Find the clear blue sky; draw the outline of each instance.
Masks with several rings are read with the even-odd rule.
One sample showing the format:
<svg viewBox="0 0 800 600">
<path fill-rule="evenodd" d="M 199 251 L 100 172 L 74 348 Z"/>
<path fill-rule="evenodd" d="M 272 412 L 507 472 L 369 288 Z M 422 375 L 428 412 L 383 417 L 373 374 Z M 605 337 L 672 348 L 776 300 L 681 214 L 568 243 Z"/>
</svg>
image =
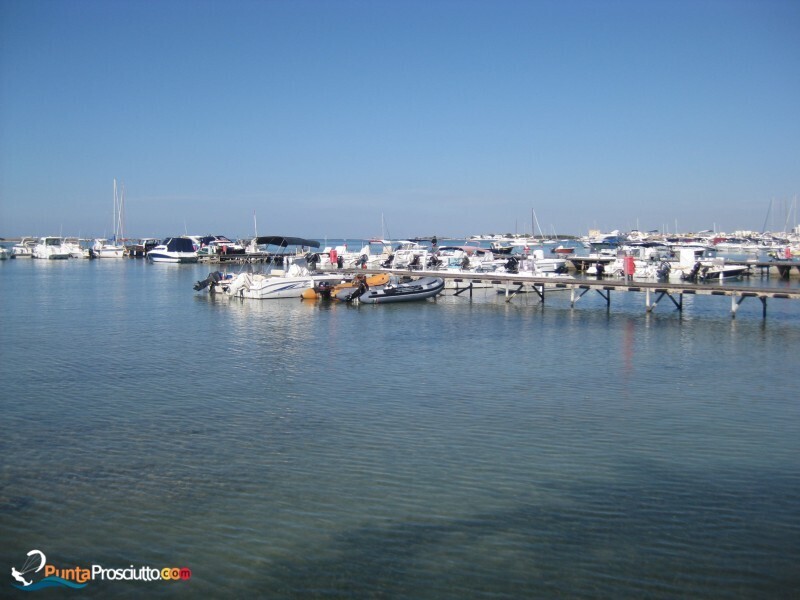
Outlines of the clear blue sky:
<svg viewBox="0 0 800 600">
<path fill-rule="evenodd" d="M 255 210 L 260 234 L 355 238 L 380 234 L 382 216 L 392 237 L 529 231 L 533 208 L 544 231 L 583 234 L 588 229 L 681 229 L 761 229 L 773 199 L 772 225 L 782 230 L 787 207 L 800 192 L 800 4 L 797 0 L 545 1 L 228 1 L 0 0 L 0 236 L 54 234 L 95 236 L 112 233 L 113 179 L 125 182 L 127 233 L 136 236 L 194 233 L 251 234 Z"/>
</svg>

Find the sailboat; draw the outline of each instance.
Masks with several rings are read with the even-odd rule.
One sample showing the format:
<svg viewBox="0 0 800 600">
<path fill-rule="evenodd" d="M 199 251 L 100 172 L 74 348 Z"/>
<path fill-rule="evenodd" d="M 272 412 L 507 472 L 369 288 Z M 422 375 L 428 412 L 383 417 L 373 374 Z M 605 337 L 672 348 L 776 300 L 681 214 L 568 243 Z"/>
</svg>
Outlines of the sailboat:
<svg viewBox="0 0 800 600">
<path fill-rule="evenodd" d="M 113 227 L 114 231 L 113 242 L 103 238 L 96 238 L 90 252 L 94 257 L 101 258 L 122 258 L 125 253 L 125 248 L 122 244 L 124 233 L 124 187 L 118 191 L 117 182 L 115 178 L 113 183 L 114 189 Z"/>
</svg>

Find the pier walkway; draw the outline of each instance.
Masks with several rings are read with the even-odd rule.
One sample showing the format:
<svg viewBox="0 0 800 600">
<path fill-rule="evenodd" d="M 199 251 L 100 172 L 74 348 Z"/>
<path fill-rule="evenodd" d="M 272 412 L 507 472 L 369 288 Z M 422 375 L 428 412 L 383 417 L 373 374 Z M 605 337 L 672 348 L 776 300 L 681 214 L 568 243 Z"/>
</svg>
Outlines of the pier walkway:
<svg viewBox="0 0 800 600">
<path fill-rule="evenodd" d="M 454 294 L 468 293 L 471 297 L 474 283 L 488 283 L 498 286 L 505 286 L 506 301 L 510 302 L 518 292 L 533 290 L 543 303 L 548 292 L 569 290 L 571 307 L 589 292 L 594 291 L 606 300 L 606 306 L 610 309 L 612 292 L 636 292 L 644 294 L 646 312 L 652 312 L 663 298 L 669 299 L 680 312 L 683 308 L 683 296 L 725 296 L 731 298 L 731 316 L 735 318 L 737 310 L 745 299 L 755 298 L 761 301 L 763 318 L 767 313 L 767 300 L 772 299 L 787 299 L 800 300 L 800 288 L 782 288 L 717 284 L 658 282 L 610 279 L 582 279 L 565 276 L 533 276 L 528 274 L 496 273 L 448 272 L 399 269 L 342 269 L 341 273 L 356 274 L 366 274 L 389 273 L 400 276 L 418 277 L 435 276 L 466 284 Z"/>
</svg>

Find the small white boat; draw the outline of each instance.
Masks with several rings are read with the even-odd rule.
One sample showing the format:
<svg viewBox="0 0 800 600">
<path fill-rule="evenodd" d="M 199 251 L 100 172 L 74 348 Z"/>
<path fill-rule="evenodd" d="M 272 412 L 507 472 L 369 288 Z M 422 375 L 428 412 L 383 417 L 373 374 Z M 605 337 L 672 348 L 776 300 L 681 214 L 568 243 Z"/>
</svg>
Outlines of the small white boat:
<svg viewBox="0 0 800 600">
<path fill-rule="evenodd" d="M 0 246 L 0 260 L 6 260 L 10 258 L 14 258 L 13 254 L 6 248 L 2 246 Z"/>
<path fill-rule="evenodd" d="M 26 257 L 31 258 L 33 254 L 33 250 L 36 246 L 36 242 L 35 238 L 23 237 L 20 241 L 12 247 L 12 253 L 14 257 L 20 258 L 24 258 Z"/>
<path fill-rule="evenodd" d="M 198 257 L 191 239 L 183 237 L 173 237 L 171 238 L 166 238 L 163 243 L 156 246 L 146 254 L 147 258 L 150 262 L 176 263 L 192 263 L 197 262 Z"/>
<path fill-rule="evenodd" d="M 237 255 L 246 253 L 244 246 L 238 242 L 234 242 L 225 236 L 219 235 L 210 235 L 199 238 L 198 256 L 219 255 Z"/>
<path fill-rule="evenodd" d="M 38 259 L 59 260 L 64 259 L 68 259 L 70 255 L 69 249 L 64 245 L 62 237 L 49 236 L 41 238 L 33 250 L 32 257 Z"/>
<path fill-rule="evenodd" d="M 87 240 L 82 240 L 76 237 L 64 238 L 63 244 L 69 253 L 71 258 L 93 258 L 90 254 L 90 249 L 86 245 Z"/>
<path fill-rule="evenodd" d="M 91 254 L 97 258 L 122 258 L 125 254 L 125 246 L 110 243 L 107 239 L 97 238 L 91 248 Z"/>
<path fill-rule="evenodd" d="M 407 269 L 411 270 L 415 269 L 419 270 L 424 269 L 432 252 L 431 248 L 415 241 L 404 240 L 400 242 L 395 250 L 391 266 L 392 269 Z"/>
<path fill-rule="evenodd" d="M 292 263 L 287 270 L 279 269 L 274 269 L 268 273 L 250 273 L 244 272 L 232 277 L 223 277 L 220 281 L 214 282 L 209 286 L 210 293 L 219 293 L 232 297 L 261 300 L 289 298 L 302 298 L 306 290 L 313 290 L 327 285 L 333 286 L 341 282 L 341 275 L 333 273 L 321 274 L 313 274 L 305 267 L 297 263 Z M 202 282 L 195 285 L 196 291 Z"/>
<path fill-rule="evenodd" d="M 725 258 L 704 256 L 704 250 L 683 248 L 679 252 L 679 261 L 673 264 L 668 276 L 670 281 L 680 281 L 709 282 L 739 279 L 749 272 L 749 265 L 734 265 L 726 262 Z"/>
<path fill-rule="evenodd" d="M 283 251 L 289 246 L 295 247 L 294 253 L 270 253 L 270 269 L 263 273 L 242 272 L 235 275 L 211 273 L 207 279 L 196 283 L 194 289 L 198 292 L 208 287 L 210 294 L 220 294 L 232 297 L 262 300 L 288 298 L 302 298 L 307 290 L 317 290 L 323 287 L 331 287 L 341 282 L 342 278 L 341 274 L 334 272 L 313 272 L 308 269 L 307 248 L 319 248 L 319 242 L 301 238 L 278 236 L 266 236 L 256 238 L 256 243 L 267 247 L 274 246 Z"/>
<path fill-rule="evenodd" d="M 132 258 L 142 258 L 146 257 L 147 253 L 160 244 L 160 240 L 153 238 L 140 238 L 137 243 L 127 247 L 126 255 Z"/>
</svg>

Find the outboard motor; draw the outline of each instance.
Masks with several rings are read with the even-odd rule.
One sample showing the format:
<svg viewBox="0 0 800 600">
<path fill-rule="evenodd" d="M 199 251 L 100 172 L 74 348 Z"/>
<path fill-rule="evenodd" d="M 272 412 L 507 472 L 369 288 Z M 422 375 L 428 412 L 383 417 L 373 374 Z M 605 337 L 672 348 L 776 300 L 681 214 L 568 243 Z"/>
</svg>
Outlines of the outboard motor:
<svg viewBox="0 0 800 600">
<path fill-rule="evenodd" d="M 313 271 L 317 269 L 317 265 L 320 260 L 320 257 L 318 253 L 309 252 L 305 256 L 307 262 L 309 267 L 309 270 Z"/>
<path fill-rule="evenodd" d="M 603 262 L 597 262 L 596 267 L 596 278 L 598 279 L 602 279 L 605 273 L 605 266 Z"/>
<path fill-rule="evenodd" d="M 323 281 L 316 286 L 316 291 L 321 298 L 330 299 L 331 295 L 332 288 L 333 286 L 329 283 L 331 282 Z"/>
<path fill-rule="evenodd" d="M 701 264 L 698 260 L 695 264 L 689 273 L 682 276 L 684 280 L 692 281 L 696 281 L 698 277 L 698 274 L 701 268 Z"/>
<path fill-rule="evenodd" d="M 218 272 L 211 272 L 208 277 L 204 280 L 196 282 L 193 288 L 196 291 L 200 291 L 218 282 L 222 279 L 223 275 L 222 273 L 217 271 Z"/>
<path fill-rule="evenodd" d="M 519 259 L 515 257 L 510 257 L 505 264 L 505 268 L 508 272 L 513 273 L 518 273 L 519 269 Z"/>
</svg>

